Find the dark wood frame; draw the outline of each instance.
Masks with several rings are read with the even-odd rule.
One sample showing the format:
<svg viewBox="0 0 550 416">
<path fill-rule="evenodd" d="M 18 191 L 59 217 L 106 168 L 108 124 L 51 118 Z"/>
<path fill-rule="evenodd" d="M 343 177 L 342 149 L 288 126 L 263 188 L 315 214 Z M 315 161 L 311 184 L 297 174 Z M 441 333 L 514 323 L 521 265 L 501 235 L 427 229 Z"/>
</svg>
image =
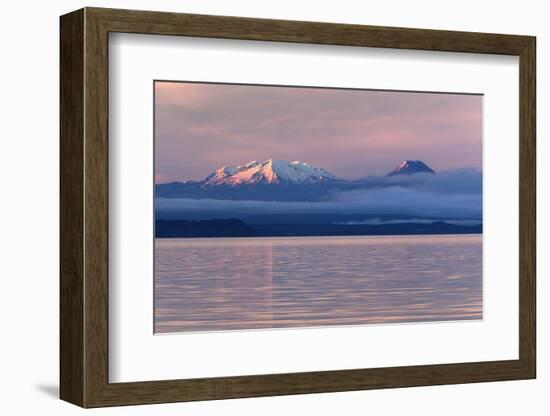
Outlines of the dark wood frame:
<svg viewBox="0 0 550 416">
<path fill-rule="evenodd" d="M 62 16 L 60 22 L 61 35 L 60 52 L 61 80 L 60 103 L 61 154 L 60 329 L 60 395 L 62 399 L 83 407 L 91 407 L 341 391 L 536 378 L 535 280 L 536 218 L 535 170 L 536 42 L 535 37 L 338 24 L 91 8 L 86 8 Z M 108 38 L 109 32 L 117 32 L 357 46 L 512 55 L 519 56 L 520 74 L 520 125 L 518 149 L 520 153 L 520 258 L 519 279 L 519 359 L 515 360 L 298 373 L 123 383 L 109 383 L 108 376 Z"/>
</svg>

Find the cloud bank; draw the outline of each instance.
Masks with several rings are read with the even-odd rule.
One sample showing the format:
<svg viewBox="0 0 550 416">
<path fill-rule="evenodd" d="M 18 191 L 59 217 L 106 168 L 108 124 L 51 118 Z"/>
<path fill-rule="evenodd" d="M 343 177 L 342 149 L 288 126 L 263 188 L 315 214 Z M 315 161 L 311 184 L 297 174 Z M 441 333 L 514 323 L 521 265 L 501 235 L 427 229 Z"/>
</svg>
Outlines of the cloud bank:
<svg viewBox="0 0 550 416">
<path fill-rule="evenodd" d="M 315 202 L 246 201 L 202 199 L 160 198 L 156 200 L 157 215 L 163 218 L 179 218 L 187 216 L 193 217 L 199 213 L 217 218 L 237 216 L 288 214 L 340 214 L 344 215 L 359 214 L 372 216 L 378 214 L 404 215 L 413 217 L 444 218 L 478 220 L 482 219 L 482 173 L 474 170 L 458 170 L 435 175 L 419 174 L 408 177 L 373 177 L 366 180 L 365 188 L 334 194 L 329 201 Z"/>
</svg>

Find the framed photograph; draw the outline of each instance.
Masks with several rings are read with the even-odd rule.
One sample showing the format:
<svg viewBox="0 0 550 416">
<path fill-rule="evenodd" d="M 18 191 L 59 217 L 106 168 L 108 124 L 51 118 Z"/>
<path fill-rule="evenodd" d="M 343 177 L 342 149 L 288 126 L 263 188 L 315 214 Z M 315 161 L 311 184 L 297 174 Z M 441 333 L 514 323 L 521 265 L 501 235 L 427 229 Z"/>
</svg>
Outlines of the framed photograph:
<svg viewBox="0 0 550 416">
<path fill-rule="evenodd" d="M 61 399 L 85 407 L 92 407 L 526 379 L 536 377 L 535 290 L 535 37 L 92 8 L 84 8 L 61 17 L 61 352 Z"/>
</svg>

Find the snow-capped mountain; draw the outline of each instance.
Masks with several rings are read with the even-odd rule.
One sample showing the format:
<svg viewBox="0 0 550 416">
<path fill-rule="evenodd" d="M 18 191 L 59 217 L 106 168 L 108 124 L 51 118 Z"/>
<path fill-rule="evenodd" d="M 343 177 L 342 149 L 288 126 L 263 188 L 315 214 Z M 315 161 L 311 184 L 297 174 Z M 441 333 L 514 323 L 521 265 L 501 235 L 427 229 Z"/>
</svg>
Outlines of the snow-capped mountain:
<svg viewBox="0 0 550 416">
<path fill-rule="evenodd" d="M 156 196 L 160 198 L 177 198 L 231 200 L 292 201 L 328 201 L 340 192 L 352 191 L 375 187 L 383 187 L 396 186 L 396 181 L 383 177 L 370 177 L 357 180 L 349 180 L 339 179 L 324 169 L 299 161 L 290 162 L 282 160 L 269 159 L 262 162 L 254 161 L 238 166 L 224 166 L 219 168 L 202 180 L 197 181 L 173 182 L 156 185 Z M 386 176 L 401 175 L 409 175 L 419 172 L 435 172 L 421 161 L 405 161 Z M 405 181 L 399 186 L 410 186 Z"/>
<path fill-rule="evenodd" d="M 290 162 L 283 160 L 269 159 L 263 162 L 252 161 L 244 165 L 235 167 L 231 166 L 224 166 L 218 169 L 210 175 L 204 180 L 203 187 L 225 185 L 237 186 L 242 185 L 265 184 L 311 184 L 336 179 L 335 176 L 323 169 L 298 161 Z"/>
<path fill-rule="evenodd" d="M 406 160 L 402 162 L 385 176 L 406 175 L 410 175 L 418 173 L 430 173 L 434 174 L 436 172 L 433 170 L 423 162 L 419 160 Z"/>
</svg>

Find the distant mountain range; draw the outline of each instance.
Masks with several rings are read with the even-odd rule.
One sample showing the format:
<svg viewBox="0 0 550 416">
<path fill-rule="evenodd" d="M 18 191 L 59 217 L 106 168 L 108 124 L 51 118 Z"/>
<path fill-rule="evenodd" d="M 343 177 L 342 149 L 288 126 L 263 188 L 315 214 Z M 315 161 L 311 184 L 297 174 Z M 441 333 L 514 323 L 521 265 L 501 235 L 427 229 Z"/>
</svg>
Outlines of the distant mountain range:
<svg viewBox="0 0 550 416">
<path fill-rule="evenodd" d="M 263 162 L 253 161 L 240 166 L 223 166 L 218 169 L 201 181 L 191 181 L 164 183 L 156 185 L 156 197 L 168 198 L 213 199 L 240 200 L 281 201 L 317 201 L 328 200 L 335 192 L 348 191 L 373 186 L 373 177 L 366 178 L 359 180 L 346 180 L 338 178 L 324 169 L 304 162 L 269 159 Z M 405 160 L 385 176 L 407 176 L 420 173 L 435 174 L 435 172 L 423 162 L 418 160 Z M 387 183 L 380 182 L 375 186 L 386 186 L 395 185 L 395 182 Z"/>
</svg>

